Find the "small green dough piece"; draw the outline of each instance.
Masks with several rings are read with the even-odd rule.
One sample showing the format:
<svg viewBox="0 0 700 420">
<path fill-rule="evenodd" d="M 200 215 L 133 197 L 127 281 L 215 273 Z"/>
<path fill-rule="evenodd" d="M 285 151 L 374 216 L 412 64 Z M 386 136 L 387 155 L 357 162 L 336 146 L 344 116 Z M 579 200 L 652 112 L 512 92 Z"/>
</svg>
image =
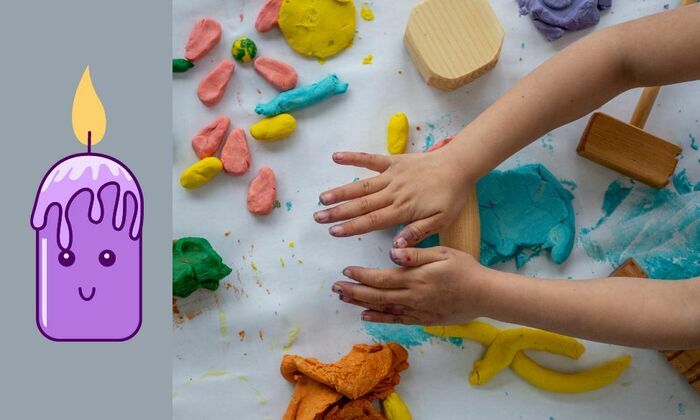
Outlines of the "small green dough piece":
<svg viewBox="0 0 700 420">
<path fill-rule="evenodd" d="M 186 59 L 182 58 L 176 58 L 172 60 L 173 73 L 181 73 L 185 72 L 194 67 L 194 63 Z"/>
<path fill-rule="evenodd" d="M 219 281 L 231 273 L 232 269 L 223 263 L 221 257 L 212 247 L 206 239 L 195 237 L 185 237 L 173 242 L 172 250 L 173 264 L 173 295 L 179 297 L 187 297 L 200 287 L 211 290 L 216 290 L 219 286 Z"/>
<path fill-rule="evenodd" d="M 231 49 L 231 53 L 234 59 L 240 62 L 250 62 L 256 56 L 257 52 L 257 46 L 251 39 L 246 37 L 243 37 L 236 40 L 233 44 Z"/>
</svg>

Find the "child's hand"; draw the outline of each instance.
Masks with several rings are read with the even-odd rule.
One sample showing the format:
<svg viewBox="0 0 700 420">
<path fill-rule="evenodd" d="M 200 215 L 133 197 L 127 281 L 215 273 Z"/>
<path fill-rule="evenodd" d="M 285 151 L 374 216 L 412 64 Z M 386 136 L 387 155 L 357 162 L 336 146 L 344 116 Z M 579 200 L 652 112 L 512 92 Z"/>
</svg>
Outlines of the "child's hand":
<svg viewBox="0 0 700 420">
<path fill-rule="evenodd" d="M 429 325 L 439 325 L 463 323 L 483 315 L 483 309 L 488 307 L 490 282 L 488 280 L 490 271 L 481 265 L 469 254 L 445 247 L 391 249 L 391 259 L 403 267 L 388 269 L 373 269 L 358 267 L 348 267 L 343 271 L 344 275 L 358 282 L 338 281 L 333 285 L 332 290 L 337 293 L 342 301 L 367 308 L 361 315 L 364 321 L 391 323 Z"/>
<path fill-rule="evenodd" d="M 337 237 L 345 237 L 387 228 L 400 224 L 408 224 L 394 239 L 394 247 L 401 248 L 414 245 L 450 224 L 465 204 L 468 179 L 454 159 L 449 159 L 444 148 L 433 152 L 390 156 L 348 152 L 335 153 L 332 158 L 336 163 L 366 168 L 381 173 L 374 177 L 326 191 L 320 195 L 320 202 L 326 206 L 348 201 L 333 208 L 316 212 L 313 218 L 319 223 L 345 222 L 329 228 L 330 234 Z"/>
</svg>

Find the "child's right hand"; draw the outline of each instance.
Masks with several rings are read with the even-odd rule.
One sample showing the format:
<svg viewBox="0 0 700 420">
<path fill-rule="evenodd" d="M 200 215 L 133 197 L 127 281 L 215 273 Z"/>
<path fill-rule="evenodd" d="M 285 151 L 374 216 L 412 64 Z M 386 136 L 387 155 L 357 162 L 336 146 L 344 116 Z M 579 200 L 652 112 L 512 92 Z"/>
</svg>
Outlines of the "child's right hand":
<svg viewBox="0 0 700 420">
<path fill-rule="evenodd" d="M 450 158 L 446 153 L 451 148 L 447 147 L 428 153 L 420 153 L 389 156 L 350 152 L 333 153 L 333 160 L 339 164 L 366 168 L 378 172 L 377 176 L 329 190 L 320 195 L 320 202 L 326 206 L 341 203 L 335 207 L 315 212 L 314 219 L 319 223 L 343 222 L 329 228 L 330 234 L 337 237 L 346 237 L 383 229 L 400 224 L 408 225 L 394 237 L 394 247 L 401 248 L 412 246 L 450 224 L 456 217 L 465 203 L 467 186 L 473 182 L 455 159 Z"/>
</svg>

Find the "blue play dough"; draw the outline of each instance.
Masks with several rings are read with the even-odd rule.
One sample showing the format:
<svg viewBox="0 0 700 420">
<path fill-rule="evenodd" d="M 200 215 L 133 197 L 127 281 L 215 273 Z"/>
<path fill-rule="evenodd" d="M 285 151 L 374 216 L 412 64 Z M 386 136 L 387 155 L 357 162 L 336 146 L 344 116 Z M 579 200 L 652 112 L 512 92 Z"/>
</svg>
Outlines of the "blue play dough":
<svg viewBox="0 0 700 420">
<path fill-rule="evenodd" d="M 391 324 L 364 322 L 364 329 L 374 340 L 381 343 L 396 342 L 408 348 L 421 345 L 434 339 L 440 341 L 447 341 L 458 347 L 463 345 L 463 338 L 443 338 L 430 335 L 425 332 L 422 326 L 415 325 L 410 326 L 397 324 Z"/>
<path fill-rule="evenodd" d="M 348 88 L 348 83 L 341 82 L 336 74 L 332 74 L 313 84 L 297 88 L 283 92 L 266 104 L 258 104 L 254 110 L 258 114 L 268 116 L 274 116 L 283 113 L 291 112 L 303 108 L 313 105 L 335 95 L 341 94 L 346 92 Z"/>
<path fill-rule="evenodd" d="M 515 258 L 518 269 L 543 250 L 550 250 L 552 261 L 559 264 L 567 259 L 573 247 L 575 234 L 575 218 L 572 204 L 573 194 L 564 188 L 556 178 L 542 164 L 530 164 L 506 172 L 494 170 L 479 181 L 477 186 L 481 223 L 481 262 L 488 266 Z"/>
</svg>

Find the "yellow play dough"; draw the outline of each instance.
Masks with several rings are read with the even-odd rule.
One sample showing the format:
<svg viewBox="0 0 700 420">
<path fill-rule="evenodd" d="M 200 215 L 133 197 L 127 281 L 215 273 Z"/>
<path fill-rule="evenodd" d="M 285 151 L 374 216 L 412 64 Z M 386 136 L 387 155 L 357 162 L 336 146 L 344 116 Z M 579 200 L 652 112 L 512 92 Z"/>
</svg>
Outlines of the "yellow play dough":
<svg viewBox="0 0 700 420">
<path fill-rule="evenodd" d="M 263 119 L 250 127 L 250 133 L 256 140 L 267 141 L 273 141 L 281 139 L 288 136 L 294 132 L 296 127 L 296 119 L 290 114 L 280 114 L 270 118 Z"/>
<path fill-rule="evenodd" d="M 201 186 L 212 180 L 223 168 L 222 162 L 217 157 L 208 157 L 193 164 L 183 172 L 180 178 L 180 182 L 181 186 L 187 189 L 193 189 Z"/>
<path fill-rule="evenodd" d="M 402 112 L 392 115 L 387 126 L 387 149 L 390 154 L 401 154 L 405 152 L 407 146 L 408 140 L 409 123 L 406 114 Z"/>
<path fill-rule="evenodd" d="M 352 44 L 356 27 L 356 9 L 353 0 L 283 0 L 278 20 L 278 24 L 289 45 L 298 53 L 323 59 L 335 55 Z"/>
<path fill-rule="evenodd" d="M 412 420 L 412 417 L 407 407 L 400 397 L 396 392 L 392 392 L 390 395 L 385 398 L 382 402 L 382 406 L 385 417 L 389 420 Z"/>
</svg>

